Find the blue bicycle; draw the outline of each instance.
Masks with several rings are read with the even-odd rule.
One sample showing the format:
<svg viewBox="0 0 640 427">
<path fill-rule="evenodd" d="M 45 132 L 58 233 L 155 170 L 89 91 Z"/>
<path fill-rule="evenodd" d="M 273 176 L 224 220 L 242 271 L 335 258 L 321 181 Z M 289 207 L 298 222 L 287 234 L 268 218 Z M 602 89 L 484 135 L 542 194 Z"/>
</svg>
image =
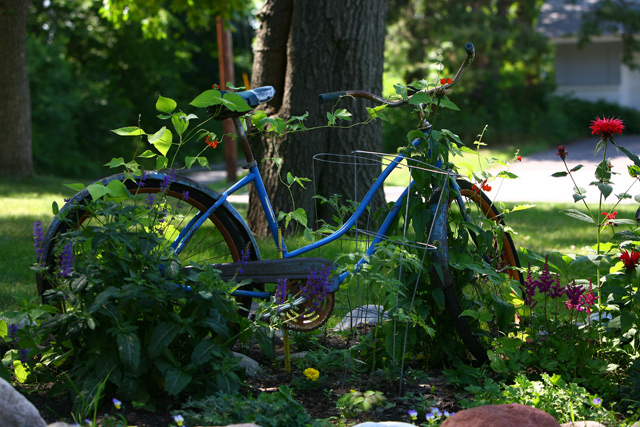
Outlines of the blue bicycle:
<svg viewBox="0 0 640 427">
<path fill-rule="evenodd" d="M 163 212 L 162 235 L 187 267 L 190 262 L 213 264 L 225 279 L 250 279 L 252 283 L 233 292 L 241 306 L 248 307 L 253 299 L 274 299 L 274 292 L 265 291 L 265 284 L 287 283 L 287 293 L 291 296 L 279 311 L 288 317 L 284 324 L 292 330 L 311 331 L 325 323 L 334 309 L 335 294 L 346 279 L 364 265 L 382 241 L 395 233 L 393 229 L 397 224 L 410 222 L 413 214 L 406 208 L 409 201 L 421 203 L 429 219 L 423 226 L 424 233 L 413 237 L 422 243 L 421 259 L 429 262 L 422 279 L 442 290 L 448 311 L 461 339 L 475 359 L 485 361 L 487 345 L 515 318 L 514 300 L 519 297 L 518 285 L 522 282 L 517 253 L 510 236 L 505 232 L 501 214 L 489 198 L 473 184 L 461 178 L 440 159 L 431 165 L 417 164 L 404 152 L 394 157 L 373 183 L 353 214 L 335 231 L 305 246 L 290 251 L 282 238 L 279 226 L 242 124 L 243 113 L 217 107 L 217 118 L 232 118 L 240 146 L 244 153 L 248 174 L 222 193 L 218 193 L 185 177 L 159 171 L 149 171 L 137 180 L 127 179 L 122 173 L 98 181 L 105 186 L 116 180 L 123 181 L 131 195 L 124 203 L 142 206 L 151 198 L 162 199 Z M 364 255 L 353 268 L 328 278 L 329 270 L 335 268 L 331 260 L 301 256 L 332 242 L 353 230 L 388 177 L 403 161 L 420 172 L 436 176 L 431 187 L 425 190 L 412 181 L 391 206 Z M 269 225 L 269 231 L 282 258 L 263 260 L 257 241 L 245 221 L 228 200 L 229 196 L 249 185 L 254 185 Z M 45 264 L 54 267 L 59 261 L 58 239 L 69 230 L 84 227 L 96 220 L 86 208 L 91 196 L 86 189 L 72 197 L 49 226 L 44 239 Z M 333 101 L 345 96 L 368 99 L 391 108 L 407 105 L 409 100 L 392 101 L 368 92 L 351 90 L 320 95 L 320 101 Z M 469 43 L 464 47 L 467 55 L 452 82 L 416 93 L 435 96 L 445 93 L 457 83 L 474 58 L 474 46 Z M 275 93 L 272 87 L 262 87 L 237 93 L 253 108 L 270 100 Z M 311 271 L 327 282 L 320 302 L 302 291 L 302 285 L 308 278 Z M 431 125 L 421 116 L 420 129 L 425 137 L 413 140 L 412 145 L 416 150 L 431 138 Z M 41 296 L 55 285 L 42 276 L 38 276 L 38 291 Z M 469 258 L 469 254 L 480 256 L 480 267 Z"/>
</svg>

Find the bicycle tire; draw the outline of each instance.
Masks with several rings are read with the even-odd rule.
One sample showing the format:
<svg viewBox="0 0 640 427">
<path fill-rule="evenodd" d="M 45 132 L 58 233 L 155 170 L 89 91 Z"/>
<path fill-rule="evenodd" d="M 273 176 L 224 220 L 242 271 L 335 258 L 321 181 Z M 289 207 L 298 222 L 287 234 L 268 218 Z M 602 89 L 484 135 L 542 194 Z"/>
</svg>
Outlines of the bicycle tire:
<svg viewBox="0 0 640 427">
<path fill-rule="evenodd" d="M 468 220 L 461 220 L 460 205 L 457 195 L 452 193 L 449 198 L 447 210 L 447 241 L 450 258 L 449 266 L 443 269 L 445 276 L 443 288 L 446 308 L 459 337 L 475 361 L 482 363 L 489 361 L 487 352 L 490 348 L 493 340 L 501 336 L 515 324 L 516 312 L 513 300 L 519 297 L 518 285 L 524 282 L 517 253 L 510 234 L 504 230 L 505 223 L 499 210 L 486 194 L 466 180 L 456 179 L 461 198 L 468 216 Z M 495 273 L 483 274 L 470 268 L 464 268 L 460 253 L 473 253 L 477 262 L 482 257 L 487 265 L 491 265 Z M 492 236 L 493 241 L 489 242 L 487 236 Z M 432 197 L 439 197 L 438 193 Z"/>
<path fill-rule="evenodd" d="M 210 215 L 207 222 L 197 230 L 180 254 L 183 266 L 191 262 L 208 263 L 235 262 L 240 261 L 244 252 L 246 261 L 259 260 L 259 253 L 249 230 L 231 206 L 225 203 Z M 174 236 L 199 212 L 205 212 L 220 198 L 216 192 L 185 177 L 174 176 L 164 194 L 164 203 L 170 206 L 169 212 L 177 212 L 176 205 L 182 204 L 179 221 L 174 222 L 176 218 L 164 218 L 165 224 L 172 224 Z M 44 264 L 48 272 L 55 271 L 58 261 L 54 250 L 56 241 L 66 232 L 74 228 L 82 227 L 89 217 L 86 204 L 93 199 L 86 187 L 69 200 L 49 226 L 43 238 Z M 142 187 L 137 181 L 125 180 L 124 174 L 113 175 L 99 181 L 103 186 L 116 179 L 123 182 L 133 197 L 125 203 L 145 203 L 148 196 L 155 196 L 162 193 L 163 181 L 167 175 L 153 171 L 146 176 Z M 37 274 L 38 293 L 46 303 L 45 292 L 54 286 L 44 275 Z M 236 299 L 243 308 L 242 314 L 246 316 L 251 303 L 251 297 L 244 297 Z M 217 246 L 215 251 L 210 250 L 213 245 Z M 198 246 L 207 245 L 207 248 Z"/>
</svg>

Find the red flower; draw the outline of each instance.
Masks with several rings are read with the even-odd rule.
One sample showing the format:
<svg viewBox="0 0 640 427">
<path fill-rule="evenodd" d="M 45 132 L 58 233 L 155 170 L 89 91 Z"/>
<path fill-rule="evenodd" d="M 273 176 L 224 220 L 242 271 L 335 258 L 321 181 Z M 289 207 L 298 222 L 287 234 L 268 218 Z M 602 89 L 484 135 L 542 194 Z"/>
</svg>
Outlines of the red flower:
<svg viewBox="0 0 640 427">
<path fill-rule="evenodd" d="M 556 154 L 564 161 L 567 155 L 568 155 L 568 151 L 564 145 L 561 145 L 557 147 L 557 152 Z"/>
<path fill-rule="evenodd" d="M 209 137 L 211 136 L 206 136 L 205 143 L 210 147 L 215 148 L 213 149 L 217 148 L 218 142 L 218 141 L 214 139 L 213 140 Z"/>
<path fill-rule="evenodd" d="M 220 87 L 219 85 L 214 83 L 213 85 L 212 83 L 212 88 L 217 90 L 221 88 Z"/>
<path fill-rule="evenodd" d="M 620 260 L 624 263 L 625 267 L 629 271 L 633 270 L 640 261 L 640 253 L 633 250 L 630 251 L 624 250 L 619 257 L 619 261 Z"/>
<path fill-rule="evenodd" d="M 517 160 L 520 161 L 522 161 L 522 156 L 517 156 Z"/>
<path fill-rule="evenodd" d="M 485 191 L 487 192 L 491 191 L 492 187 L 491 186 L 487 184 L 487 179 L 485 179 L 481 184 L 479 181 L 478 185 L 474 184 L 472 186 L 472 190 L 479 194 L 480 192 L 480 188 Z"/>
<path fill-rule="evenodd" d="M 605 219 L 606 220 L 612 220 L 616 218 L 618 212 L 616 211 L 615 211 L 611 213 L 603 212 L 601 214 L 606 216 Z M 604 225 L 615 225 L 615 224 L 611 222 L 608 222 Z"/>
<path fill-rule="evenodd" d="M 592 130 L 592 134 L 596 134 L 603 138 L 610 138 L 614 134 L 621 134 L 625 127 L 622 120 L 615 118 L 604 118 L 596 117 L 596 119 L 592 120 L 590 128 Z"/>
<path fill-rule="evenodd" d="M 442 78 L 440 81 L 441 85 L 449 84 L 453 82 L 452 79 L 448 78 Z"/>
</svg>

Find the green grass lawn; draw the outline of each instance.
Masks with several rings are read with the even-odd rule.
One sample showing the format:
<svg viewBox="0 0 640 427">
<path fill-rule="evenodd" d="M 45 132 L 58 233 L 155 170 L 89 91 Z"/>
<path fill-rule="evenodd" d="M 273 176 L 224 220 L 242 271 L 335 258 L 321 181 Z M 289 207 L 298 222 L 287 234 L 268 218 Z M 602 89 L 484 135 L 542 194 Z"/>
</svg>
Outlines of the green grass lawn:
<svg viewBox="0 0 640 427">
<path fill-rule="evenodd" d="M 73 192 L 62 184 L 71 182 L 67 179 L 44 177 L 37 177 L 23 180 L 0 180 L 0 282 L 0 309 L 12 306 L 13 296 L 20 292 L 25 292 L 32 296 L 37 296 L 34 275 L 30 268 L 35 259 L 33 243 L 33 223 L 38 220 L 46 227 L 52 218 L 51 204 L 55 201 L 61 206 L 64 202 L 64 198 L 72 196 Z M 518 250 L 522 247 L 538 252 L 553 251 L 568 253 L 587 254 L 587 247 L 594 245 L 596 240 L 594 227 L 565 215 L 562 211 L 569 208 L 581 209 L 581 205 L 565 204 L 539 203 L 533 208 L 511 213 L 506 219 L 508 225 L 515 229 L 514 242 Z M 341 244 L 332 248 L 326 248 L 309 256 L 319 256 L 330 257 L 349 249 Z M 636 204 L 618 206 L 618 218 L 634 218 Z M 260 246 L 264 257 L 275 257 L 275 252 L 272 248 L 273 244 L 266 239 Z M 290 249 L 306 243 L 303 241 L 297 242 L 290 238 L 287 243 Z M 612 230 L 605 229 L 603 235 L 605 240 L 611 238 Z M 245 206 L 239 206 L 241 213 L 245 211 Z M 506 208 L 512 208 L 514 204 L 507 204 Z"/>
</svg>

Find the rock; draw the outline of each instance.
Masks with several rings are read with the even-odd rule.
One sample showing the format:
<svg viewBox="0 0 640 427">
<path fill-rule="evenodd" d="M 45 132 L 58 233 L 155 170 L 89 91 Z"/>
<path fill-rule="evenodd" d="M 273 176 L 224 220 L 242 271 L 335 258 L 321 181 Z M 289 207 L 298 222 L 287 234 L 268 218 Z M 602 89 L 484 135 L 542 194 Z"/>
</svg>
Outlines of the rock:
<svg viewBox="0 0 640 427">
<path fill-rule="evenodd" d="M 20 427 L 46 427 L 47 425 L 34 405 L 18 392 L 4 379 L 0 378 L 0 419 L 3 426 Z"/>
<path fill-rule="evenodd" d="M 517 404 L 513 404 L 490 405 L 481 406 L 456 412 L 453 416 L 440 425 L 443 427 L 484 427 L 488 426 L 495 427 L 559 427 L 560 425 L 554 417 L 543 411 L 526 405 Z"/>
<path fill-rule="evenodd" d="M 579 421 L 575 422 L 570 422 L 561 424 L 561 427 L 606 427 L 606 426 L 598 422 L 594 421 Z"/>
<path fill-rule="evenodd" d="M 262 369 L 258 362 L 245 355 L 241 354 L 242 353 L 233 352 L 233 356 L 241 359 L 238 364 L 240 367 L 244 368 L 247 376 L 251 377 L 255 377 L 263 373 Z"/>
<path fill-rule="evenodd" d="M 48 427 L 74 427 L 73 425 L 63 422 L 54 422 L 56 423 L 49 424 Z"/>
<path fill-rule="evenodd" d="M 384 321 L 389 319 L 388 313 L 384 312 L 382 306 L 371 304 L 359 307 L 358 307 L 353 310 L 342 318 L 342 320 L 334 327 L 333 331 L 344 331 L 363 325 L 374 325 L 378 323 L 381 318 Z"/>
</svg>

